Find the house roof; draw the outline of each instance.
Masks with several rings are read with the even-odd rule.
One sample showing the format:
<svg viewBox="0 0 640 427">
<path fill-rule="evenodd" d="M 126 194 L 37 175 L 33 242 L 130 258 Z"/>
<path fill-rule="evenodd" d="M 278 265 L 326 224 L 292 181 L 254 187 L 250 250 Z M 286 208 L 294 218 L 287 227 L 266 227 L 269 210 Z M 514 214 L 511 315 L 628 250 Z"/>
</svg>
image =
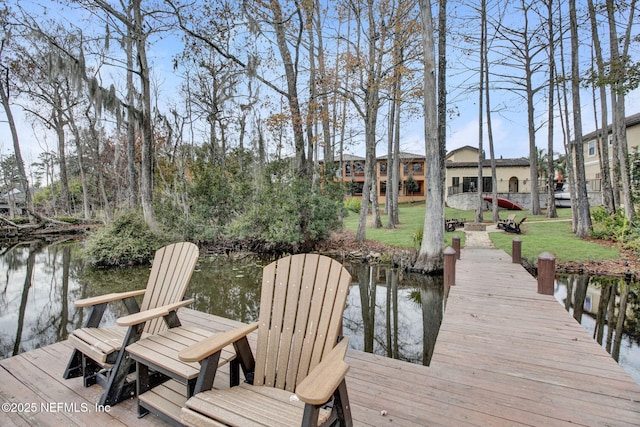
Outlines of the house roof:
<svg viewBox="0 0 640 427">
<path fill-rule="evenodd" d="M 637 113 L 630 116 L 626 116 L 625 123 L 626 128 L 632 127 L 640 124 L 640 113 Z M 583 135 L 583 142 L 586 143 L 594 139 L 598 136 L 598 130 L 593 131 L 587 134 Z M 610 134 L 612 131 L 612 126 L 610 123 L 607 127 L 607 134 Z"/>
<path fill-rule="evenodd" d="M 476 152 L 478 151 L 478 148 L 469 145 L 465 145 L 465 146 L 455 149 L 447 153 L 446 157 L 444 158 L 448 159 L 451 156 L 460 151 L 467 150 L 472 150 Z"/>
<path fill-rule="evenodd" d="M 343 153 L 342 158 L 343 161 L 363 161 L 363 163 L 366 159 L 364 157 L 353 155 L 354 154 Z M 340 156 L 336 154 L 333 161 L 337 163 L 338 162 L 340 162 Z M 320 161 L 319 159 L 319 163 L 323 163 L 325 161 L 321 159 Z"/>
<path fill-rule="evenodd" d="M 399 152 L 399 158 L 404 160 L 411 159 L 419 159 L 423 160 L 427 157 L 423 154 L 416 154 L 405 152 Z M 388 154 L 387 154 L 377 157 L 377 160 L 383 160 L 388 158 Z"/>
<path fill-rule="evenodd" d="M 514 159 L 504 159 L 495 159 L 497 168 L 506 167 L 530 167 L 530 161 L 524 158 Z M 462 162 L 446 161 L 446 168 L 462 168 L 477 167 L 479 162 Z M 486 158 L 483 162 L 483 167 L 491 167 L 491 160 Z"/>
</svg>

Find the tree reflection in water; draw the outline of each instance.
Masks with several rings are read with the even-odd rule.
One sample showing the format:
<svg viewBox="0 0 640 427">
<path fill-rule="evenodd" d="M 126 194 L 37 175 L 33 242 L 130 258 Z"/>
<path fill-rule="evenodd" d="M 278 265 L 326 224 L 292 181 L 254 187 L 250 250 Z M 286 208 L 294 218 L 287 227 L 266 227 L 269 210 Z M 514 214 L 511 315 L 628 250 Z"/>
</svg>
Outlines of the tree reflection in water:
<svg viewBox="0 0 640 427">
<path fill-rule="evenodd" d="M 87 267 L 79 255 L 80 245 L 75 242 L 44 243 L 40 242 L 27 242 L 0 249 L 0 269 L 5 273 L 0 288 L 0 359 L 65 339 L 69 332 L 84 324 L 84 311 L 76 309 L 72 302 L 78 299 L 109 293 L 145 288 L 150 266 L 95 270 Z M 354 348 L 414 363 L 429 365 L 446 303 L 447 292 L 443 288 L 442 278 L 403 272 L 383 265 L 352 264 L 347 266 L 353 277 L 344 317 L 344 331 Z M 640 309 L 638 284 L 622 278 L 575 276 L 558 276 L 555 296 L 573 316 L 593 333 L 594 339 L 610 352 L 636 381 L 640 384 Z M 262 266 L 269 262 L 250 258 L 235 260 L 224 257 L 202 257 L 186 293 L 195 299 L 193 309 L 245 322 L 255 321 L 259 308 Z M 127 311 L 121 304 L 110 304 L 105 314 L 103 324 L 112 324 Z"/>
<path fill-rule="evenodd" d="M 428 276 L 405 272 L 379 265 L 359 264 L 348 266 L 353 280 L 344 315 L 344 334 L 350 338 L 350 344 L 353 348 L 393 358 L 426 365 L 430 362 L 439 328 L 442 320 L 446 295 L 445 295 L 442 276 Z"/>
<path fill-rule="evenodd" d="M 0 359 L 66 339 L 69 332 L 83 325 L 85 312 L 75 308 L 73 301 L 102 294 L 145 288 L 150 266 L 144 266 L 110 269 L 91 269 L 80 256 L 80 245 L 76 242 L 45 243 L 34 242 L 11 246 L 0 252 L 0 267 L 6 272 L 4 282 L 0 287 Z M 443 312 L 445 297 L 442 278 L 406 273 L 379 265 L 346 264 L 353 277 L 344 318 L 344 334 L 349 336 L 352 347 L 389 357 L 426 365 L 430 361 Z M 201 257 L 186 294 L 196 300 L 190 308 L 244 322 L 255 321 L 259 310 L 261 275 L 263 266 L 270 262 L 251 258 L 236 260 L 224 257 Z M 118 317 L 127 313 L 123 305 L 115 303 L 109 305 L 103 318 L 103 325 L 113 324 Z"/>
<path fill-rule="evenodd" d="M 575 275 L 559 275 L 556 280 L 556 287 L 555 296 L 573 316 L 580 323 L 592 334 L 593 338 L 609 352 L 622 366 L 636 382 L 640 384 L 640 291 L 638 283 L 633 283 L 629 277 L 618 277 Z"/>
</svg>

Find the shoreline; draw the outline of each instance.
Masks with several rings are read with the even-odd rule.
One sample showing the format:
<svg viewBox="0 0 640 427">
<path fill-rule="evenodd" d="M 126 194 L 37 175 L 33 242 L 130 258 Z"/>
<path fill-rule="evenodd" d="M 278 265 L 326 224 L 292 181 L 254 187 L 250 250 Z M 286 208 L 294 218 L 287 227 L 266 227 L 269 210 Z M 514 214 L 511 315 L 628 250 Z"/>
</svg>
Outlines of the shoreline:
<svg viewBox="0 0 640 427">
<path fill-rule="evenodd" d="M 417 249 L 388 246 L 376 241 L 368 240 L 361 242 L 356 242 L 354 232 L 346 230 L 333 233 L 331 237 L 318 243 L 317 250 L 323 252 L 332 253 L 345 258 L 358 258 L 364 261 L 371 261 L 390 262 L 395 266 L 402 267 L 407 266 L 417 255 Z M 635 281 L 640 280 L 637 272 L 640 272 L 640 256 L 634 254 L 629 251 L 620 250 L 620 259 L 612 260 L 581 262 L 569 261 L 556 264 L 556 273 L 565 274 L 582 274 L 624 277 L 628 275 Z M 527 260 L 523 260 L 523 267 L 535 276 L 537 266 Z M 597 242 L 603 244 L 607 242 Z"/>
</svg>

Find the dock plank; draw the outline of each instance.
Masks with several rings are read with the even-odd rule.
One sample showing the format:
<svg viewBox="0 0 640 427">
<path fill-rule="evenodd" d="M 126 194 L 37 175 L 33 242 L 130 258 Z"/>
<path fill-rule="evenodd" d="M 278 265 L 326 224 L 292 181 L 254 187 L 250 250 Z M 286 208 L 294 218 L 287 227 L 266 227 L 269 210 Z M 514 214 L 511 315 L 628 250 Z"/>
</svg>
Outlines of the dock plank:
<svg viewBox="0 0 640 427">
<path fill-rule="evenodd" d="M 456 285 L 449 290 L 444 318 L 439 332 L 430 368 L 350 349 L 345 357 L 351 368 L 346 378 L 355 426 L 623 426 L 640 425 L 640 388 L 611 357 L 566 311 L 553 297 L 537 294 L 537 282 L 521 266 L 512 264 L 508 254 L 496 249 L 464 249 L 456 268 Z M 58 402 L 90 406 L 87 412 L 28 413 L 0 413 L 0 426 L 60 425 L 167 426 L 163 421 L 152 415 L 137 419 L 135 399 L 127 400 L 113 407 L 110 412 L 95 412 L 94 404 L 103 390 L 97 385 L 84 389 L 81 378 L 63 380 L 62 373 L 73 348 L 65 341 L 0 361 L 0 401 L 37 403 Z M 216 332 L 224 331 L 239 326 L 240 322 L 182 308 L 179 313 L 182 323 Z M 228 383 L 228 367 L 223 367 L 215 382 Z M 254 346 L 256 337 L 250 334 L 249 341 Z"/>
</svg>

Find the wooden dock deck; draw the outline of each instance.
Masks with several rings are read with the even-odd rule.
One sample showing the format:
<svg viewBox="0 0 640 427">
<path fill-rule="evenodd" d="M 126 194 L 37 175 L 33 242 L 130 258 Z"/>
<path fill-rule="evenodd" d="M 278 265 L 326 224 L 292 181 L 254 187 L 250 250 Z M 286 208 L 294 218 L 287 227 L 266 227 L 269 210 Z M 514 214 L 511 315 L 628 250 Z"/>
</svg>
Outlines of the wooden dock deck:
<svg viewBox="0 0 640 427">
<path fill-rule="evenodd" d="M 640 425 L 640 387 L 624 371 L 563 308 L 552 296 L 537 295 L 537 282 L 521 266 L 512 264 L 509 256 L 498 249 L 464 249 L 456 269 L 456 284 L 450 292 L 430 368 L 349 349 L 347 360 L 351 366 L 347 381 L 355 426 L 512 426 L 517 425 L 540 426 L 625 426 Z M 99 385 L 84 389 L 80 379 L 62 380 L 62 373 L 71 350 L 67 342 L 62 342 L 0 361 L 0 403 L 30 405 L 35 411 L 18 413 L 4 411 L 0 413 L 0 426 L 60 426 L 111 425 L 162 426 L 167 424 L 151 415 L 137 420 L 134 400 L 119 403 L 107 412 L 97 412 L 94 404 L 101 392 Z M 183 308 L 180 313 L 182 322 L 217 330 L 230 329 L 236 322 Z"/>
</svg>

